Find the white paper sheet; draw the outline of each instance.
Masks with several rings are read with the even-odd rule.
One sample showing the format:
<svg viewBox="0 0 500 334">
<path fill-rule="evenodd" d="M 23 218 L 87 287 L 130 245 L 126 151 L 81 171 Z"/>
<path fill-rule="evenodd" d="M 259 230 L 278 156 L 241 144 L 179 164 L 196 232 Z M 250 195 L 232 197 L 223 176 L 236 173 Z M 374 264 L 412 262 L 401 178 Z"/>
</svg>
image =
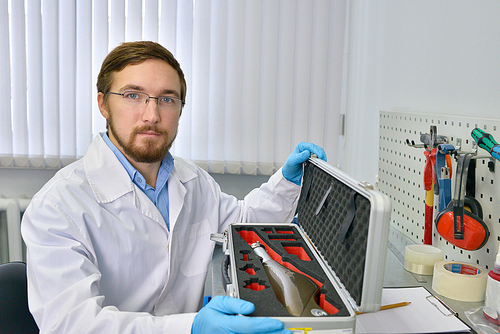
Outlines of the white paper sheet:
<svg viewBox="0 0 500 334">
<path fill-rule="evenodd" d="M 427 297 L 431 295 L 424 287 L 413 287 L 409 288 L 384 288 L 382 294 L 382 305 L 392 304 L 402 302 L 411 302 L 409 305 L 401 307 L 379 311 L 372 313 L 361 314 L 356 317 L 356 333 L 435 333 L 458 332 L 469 332 L 470 328 L 449 311 L 433 298 L 430 301 Z M 433 303 L 440 307 L 439 310 Z"/>
</svg>

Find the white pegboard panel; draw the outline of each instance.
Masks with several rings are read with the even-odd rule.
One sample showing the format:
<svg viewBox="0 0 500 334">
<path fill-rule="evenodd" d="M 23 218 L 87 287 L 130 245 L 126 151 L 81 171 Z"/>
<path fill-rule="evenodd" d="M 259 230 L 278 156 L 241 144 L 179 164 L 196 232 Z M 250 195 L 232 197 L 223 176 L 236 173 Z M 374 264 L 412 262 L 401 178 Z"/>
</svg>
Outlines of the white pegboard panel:
<svg viewBox="0 0 500 334">
<path fill-rule="evenodd" d="M 492 135 L 496 140 L 500 140 L 500 119 L 492 119 L 470 118 L 456 116 L 380 111 L 379 146 L 379 189 L 391 198 L 393 210 L 391 216 L 391 225 L 407 236 L 416 243 L 422 243 L 424 235 L 425 197 L 425 191 L 423 181 L 423 174 L 425 163 L 424 148 L 416 148 L 406 145 L 406 139 L 413 140 L 416 144 L 420 144 L 420 133 L 430 133 L 431 124 L 437 127 L 437 134 L 446 136 L 449 144 L 456 146 L 461 142 L 461 151 L 472 151 L 476 146 L 471 134 L 474 128 L 479 127 Z M 460 261 L 478 264 L 491 270 L 499 247 L 500 235 L 500 162 L 495 160 L 495 169 L 492 173 L 487 166 L 490 159 L 477 159 L 475 198 L 481 203 L 483 211 L 483 220 L 487 225 L 490 231 L 489 239 L 485 246 L 475 251 L 469 251 L 463 250 L 449 243 L 439 236 L 433 222 L 433 245 L 443 250 L 446 260 Z M 456 162 L 452 157 L 452 195 L 455 181 Z M 489 153 L 481 148 L 477 148 L 478 157 L 488 157 Z M 434 196 L 434 219 L 438 213 L 438 196 Z"/>
</svg>

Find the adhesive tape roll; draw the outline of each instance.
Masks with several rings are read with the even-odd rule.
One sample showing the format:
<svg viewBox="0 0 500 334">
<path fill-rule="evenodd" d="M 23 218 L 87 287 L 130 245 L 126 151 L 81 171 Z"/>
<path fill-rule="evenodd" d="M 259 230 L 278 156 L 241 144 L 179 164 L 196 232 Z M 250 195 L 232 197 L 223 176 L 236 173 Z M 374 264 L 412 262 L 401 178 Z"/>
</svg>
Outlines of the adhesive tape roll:
<svg viewBox="0 0 500 334">
<path fill-rule="evenodd" d="M 484 300 L 488 274 L 485 268 L 466 263 L 446 261 L 440 261 L 435 264 L 434 269 L 434 273 L 432 285 L 432 289 L 437 293 L 448 298 L 461 301 L 474 302 L 478 302 Z"/>
<path fill-rule="evenodd" d="M 409 245 L 405 247 L 405 260 L 404 267 L 407 271 L 418 274 L 423 275 L 432 275 L 434 270 L 434 265 L 435 263 L 443 260 L 443 251 L 439 248 L 428 245 L 415 244 L 413 245 Z"/>
</svg>

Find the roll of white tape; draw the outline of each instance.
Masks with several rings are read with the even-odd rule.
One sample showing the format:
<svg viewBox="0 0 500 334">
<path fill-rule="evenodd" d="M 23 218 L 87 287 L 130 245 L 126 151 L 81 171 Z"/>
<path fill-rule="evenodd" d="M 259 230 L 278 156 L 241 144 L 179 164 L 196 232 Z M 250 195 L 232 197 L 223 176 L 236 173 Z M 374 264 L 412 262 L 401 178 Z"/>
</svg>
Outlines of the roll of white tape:
<svg viewBox="0 0 500 334">
<path fill-rule="evenodd" d="M 432 285 L 432 289 L 437 293 L 448 298 L 461 301 L 474 302 L 478 302 L 484 300 L 487 280 L 488 275 L 486 269 L 482 267 L 466 263 L 446 261 L 440 261 L 435 264 L 434 269 L 434 273 Z"/>
<path fill-rule="evenodd" d="M 435 263 L 443 260 L 443 251 L 436 247 L 429 245 L 416 244 L 412 245 L 405 246 L 405 260 L 404 267 L 407 271 L 418 274 L 423 275 L 432 275 L 434 270 L 434 265 Z"/>
</svg>

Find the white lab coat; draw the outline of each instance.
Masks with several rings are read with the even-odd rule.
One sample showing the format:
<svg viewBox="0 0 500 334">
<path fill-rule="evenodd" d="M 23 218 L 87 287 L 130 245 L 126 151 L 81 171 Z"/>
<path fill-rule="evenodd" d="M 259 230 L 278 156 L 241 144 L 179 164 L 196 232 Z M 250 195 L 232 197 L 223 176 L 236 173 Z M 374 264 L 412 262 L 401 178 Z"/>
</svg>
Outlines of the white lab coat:
<svg viewBox="0 0 500 334">
<path fill-rule="evenodd" d="M 170 208 L 169 216 L 171 231 L 167 230 L 160 212 L 140 189 L 136 187 L 114 154 L 98 134 L 83 158 L 58 172 L 33 198 L 23 217 L 22 234 L 28 250 L 28 284 L 29 306 L 42 333 L 190 333 L 192 322 L 201 305 L 205 280 L 214 246 L 209 234 L 225 230 L 230 223 L 278 223 L 289 222 L 294 214 L 300 187 L 284 179 L 280 170 L 266 183 L 246 196 L 243 202 L 221 192 L 220 188 L 210 175 L 192 163 L 175 157 L 175 166 L 168 180 Z"/>
</svg>

